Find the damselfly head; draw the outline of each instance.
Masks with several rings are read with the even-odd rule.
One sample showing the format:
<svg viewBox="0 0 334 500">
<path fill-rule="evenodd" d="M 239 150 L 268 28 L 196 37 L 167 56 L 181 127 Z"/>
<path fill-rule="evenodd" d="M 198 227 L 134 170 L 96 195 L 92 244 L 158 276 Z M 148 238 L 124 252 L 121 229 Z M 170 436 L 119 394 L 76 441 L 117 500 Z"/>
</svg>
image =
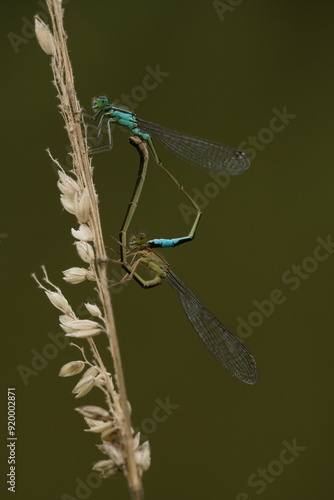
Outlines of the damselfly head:
<svg viewBox="0 0 334 500">
<path fill-rule="evenodd" d="M 97 96 L 99 97 L 94 97 L 92 100 L 92 108 L 95 110 L 100 110 L 98 109 L 104 110 L 107 106 L 111 106 L 109 104 L 108 98 L 105 96 Z"/>
<path fill-rule="evenodd" d="M 140 250 L 146 248 L 147 244 L 146 234 L 144 233 L 137 233 L 131 237 L 129 244 L 131 250 Z"/>
</svg>

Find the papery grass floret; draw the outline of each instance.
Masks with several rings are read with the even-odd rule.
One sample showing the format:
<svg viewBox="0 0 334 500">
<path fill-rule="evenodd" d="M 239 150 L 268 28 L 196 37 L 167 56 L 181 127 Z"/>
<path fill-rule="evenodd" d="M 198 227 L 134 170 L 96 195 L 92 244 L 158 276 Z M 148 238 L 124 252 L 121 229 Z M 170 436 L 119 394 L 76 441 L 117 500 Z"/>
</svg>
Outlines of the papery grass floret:
<svg viewBox="0 0 334 500">
<path fill-rule="evenodd" d="M 94 236 L 93 233 L 89 227 L 85 224 L 81 224 L 78 230 L 75 230 L 73 227 L 71 230 L 72 236 L 77 239 L 83 241 L 93 241 Z"/>
<path fill-rule="evenodd" d="M 72 393 L 76 395 L 75 398 L 80 398 L 88 394 L 95 385 L 95 377 L 91 376 L 79 381 L 77 385 L 73 388 Z"/>
<path fill-rule="evenodd" d="M 101 319 L 102 319 L 102 313 L 98 306 L 96 304 L 86 303 L 85 302 L 85 306 L 89 313 L 93 316 L 95 316 Z"/>
<path fill-rule="evenodd" d="M 67 377 L 75 375 L 81 373 L 85 366 L 86 366 L 84 362 L 80 360 L 76 360 L 78 361 L 72 361 L 63 365 L 59 373 L 59 376 L 63 377 Z"/>
<path fill-rule="evenodd" d="M 78 284 L 83 282 L 87 280 L 91 281 L 95 281 L 95 277 L 93 273 L 90 271 L 84 268 L 77 267 L 73 267 L 63 271 L 64 277 L 63 279 L 68 283 L 73 284 Z"/>
<path fill-rule="evenodd" d="M 95 256 L 93 248 L 90 244 L 84 241 L 76 241 L 74 244 L 76 247 L 79 257 L 85 262 L 90 264 L 90 263 L 94 262 Z"/>
<path fill-rule="evenodd" d="M 107 421 L 111 419 L 112 418 L 109 412 L 105 409 L 98 406 L 90 405 L 80 406 L 74 409 L 79 412 L 82 416 L 96 420 Z"/>
<path fill-rule="evenodd" d="M 42 20 L 39 16 L 35 16 L 35 30 L 37 39 L 39 44 L 43 50 L 47 55 L 54 56 L 56 51 L 55 47 L 54 38 L 49 28 Z"/>
</svg>

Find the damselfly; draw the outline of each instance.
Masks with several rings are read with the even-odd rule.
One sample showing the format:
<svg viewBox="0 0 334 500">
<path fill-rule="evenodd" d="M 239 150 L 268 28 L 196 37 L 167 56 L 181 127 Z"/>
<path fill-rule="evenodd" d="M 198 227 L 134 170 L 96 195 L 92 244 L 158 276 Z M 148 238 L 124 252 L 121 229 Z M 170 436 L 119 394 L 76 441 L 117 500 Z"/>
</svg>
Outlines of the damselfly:
<svg viewBox="0 0 334 500">
<path fill-rule="evenodd" d="M 185 284 L 171 269 L 167 261 L 152 249 L 161 246 L 174 246 L 183 240 L 187 241 L 187 237 L 168 240 L 161 240 L 155 239 L 147 241 L 144 233 L 140 233 L 131 238 L 130 251 L 126 252 L 127 236 L 127 231 L 136 207 L 145 175 L 148 159 L 147 145 L 141 141 L 139 137 L 133 137 L 130 142 L 137 148 L 140 158 L 140 165 L 134 195 L 130 202 L 120 233 L 120 260 L 123 267 L 128 272 L 128 277 L 132 277 L 144 288 L 151 288 L 160 284 L 163 280 L 167 281 L 172 288 L 178 295 L 183 308 L 190 322 L 205 345 L 222 365 L 235 377 L 247 384 L 253 385 L 257 379 L 257 366 L 253 357 L 237 338 L 233 336 L 223 324 L 209 312 Z M 137 272 L 139 265 L 145 265 L 153 274 L 153 278 L 146 280 Z M 170 243 L 165 245 L 161 243 L 163 241 Z"/>
<path fill-rule="evenodd" d="M 117 124 L 148 143 L 157 165 L 161 167 L 178 188 L 184 194 L 195 210 L 196 216 L 193 232 L 189 234 L 186 241 L 190 241 L 194 236 L 202 212 L 198 205 L 179 182 L 162 163 L 155 147 L 152 135 L 160 141 L 164 147 L 176 156 L 191 164 L 199 167 L 210 173 L 236 175 L 240 174 L 246 170 L 251 163 L 243 152 L 214 142 L 186 135 L 152 122 L 141 119 L 131 112 L 111 105 L 105 95 L 93 99 L 92 107 L 96 112 L 92 119 L 99 119 L 97 138 L 101 135 L 103 124 L 107 124 L 109 142 L 107 146 L 93 149 L 89 152 L 95 153 L 111 149 L 113 145 L 112 124 Z M 177 244 L 184 243 L 184 239 Z"/>
<path fill-rule="evenodd" d="M 150 248 L 150 244 L 143 233 L 139 233 L 133 237 L 130 245 L 131 249 L 127 254 L 127 258 L 133 259 L 125 264 L 129 274 L 144 288 L 150 288 L 159 285 L 164 279 L 177 294 L 184 310 L 191 324 L 207 348 L 216 358 L 234 377 L 247 384 L 252 385 L 256 383 L 258 375 L 256 361 L 242 343 L 235 337 L 228 330 L 200 301 L 187 286 L 171 269 L 167 261 Z M 153 275 L 153 279 L 145 280 L 137 272 L 139 265 L 145 265 Z"/>
</svg>

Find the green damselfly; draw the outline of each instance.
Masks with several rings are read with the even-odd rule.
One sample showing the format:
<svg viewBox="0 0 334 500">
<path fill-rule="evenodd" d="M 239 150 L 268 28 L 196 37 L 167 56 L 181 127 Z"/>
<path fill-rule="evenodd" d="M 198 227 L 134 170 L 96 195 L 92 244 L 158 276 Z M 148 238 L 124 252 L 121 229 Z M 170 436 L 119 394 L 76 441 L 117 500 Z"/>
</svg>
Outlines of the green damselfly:
<svg viewBox="0 0 334 500">
<path fill-rule="evenodd" d="M 150 248 L 150 244 L 143 233 L 139 233 L 132 238 L 130 245 L 131 250 L 127 254 L 127 259 L 132 258 L 124 264 L 130 276 L 134 278 L 143 288 L 152 288 L 166 281 L 177 294 L 187 316 L 194 329 L 207 348 L 216 358 L 233 376 L 246 384 L 251 385 L 256 383 L 258 375 L 257 367 L 255 359 L 238 339 L 232 335 L 229 331 L 200 301 L 187 286 L 171 269 L 167 261 Z M 140 265 L 144 265 L 154 274 L 152 279 L 146 280 L 139 275 L 137 270 Z"/>
<path fill-rule="evenodd" d="M 127 231 L 138 202 L 147 167 L 148 155 L 146 144 L 138 137 L 131 138 L 131 143 L 136 147 L 140 157 L 140 165 L 134 195 L 131 200 L 120 232 L 120 262 L 128 274 L 127 277 L 132 277 L 144 288 L 151 288 L 161 284 L 163 280 L 167 281 L 172 288 L 177 294 L 184 310 L 193 327 L 205 345 L 221 364 L 235 377 L 249 385 L 255 384 L 257 377 L 257 366 L 253 357 L 237 338 L 233 336 L 223 324 L 209 312 L 185 284 L 171 269 L 167 261 L 152 249 L 158 246 L 176 246 L 155 244 L 158 240 L 146 240 L 144 233 L 139 233 L 131 239 L 130 251 L 126 251 L 127 237 Z M 153 275 L 152 279 L 146 280 L 136 271 L 140 265 L 146 266 Z M 183 238 L 176 238 L 166 241 L 175 241 Z"/>
</svg>

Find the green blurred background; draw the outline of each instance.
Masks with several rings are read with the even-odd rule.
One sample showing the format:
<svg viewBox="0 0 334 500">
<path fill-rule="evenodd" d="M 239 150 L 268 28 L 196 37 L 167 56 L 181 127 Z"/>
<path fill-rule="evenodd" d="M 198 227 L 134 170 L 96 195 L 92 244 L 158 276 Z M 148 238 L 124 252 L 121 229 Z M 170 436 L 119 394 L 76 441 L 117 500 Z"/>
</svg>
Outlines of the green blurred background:
<svg viewBox="0 0 334 500">
<path fill-rule="evenodd" d="M 253 2 L 165 1 L 68 1 L 65 8 L 65 22 L 80 101 L 87 110 L 95 93 L 106 93 L 112 101 L 123 101 L 122 94 L 130 95 L 135 112 L 142 117 L 185 132 L 243 148 L 252 157 L 252 167 L 225 188 L 217 187 L 205 173 L 187 166 L 159 148 L 163 160 L 189 190 L 206 196 L 205 211 L 194 243 L 162 252 L 174 270 L 231 331 L 237 333 L 242 320 L 249 325 L 246 344 L 258 361 L 260 379 L 255 387 L 244 386 L 226 374 L 200 343 L 168 284 L 145 292 L 132 282 L 113 298 L 134 424 L 151 440 L 152 466 L 144 476 L 145 499 L 241 500 L 263 498 L 274 500 L 332 499 L 333 429 L 333 281 L 334 257 L 331 245 L 319 247 L 319 242 L 333 239 L 333 69 L 332 4 L 270 0 Z M 62 270 L 80 265 L 70 233 L 75 219 L 61 209 L 54 170 L 44 150 L 48 147 L 65 167 L 68 142 L 58 110 L 48 57 L 39 48 L 32 32 L 33 15 L 38 12 L 47 21 L 42 1 L 7 2 L 2 14 L 2 149 L 0 230 L 2 327 L 1 356 L 1 498 L 10 498 L 6 488 L 6 387 L 17 387 L 17 499 L 129 499 L 123 476 L 99 482 L 91 471 L 91 464 L 103 457 L 94 446 L 98 438 L 83 432 L 85 425 L 73 407 L 98 402 L 94 395 L 75 402 L 71 392 L 75 380 L 57 378 L 61 365 L 78 357 L 76 349 L 54 344 L 59 331 L 56 312 L 29 276 L 45 263 L 51 279 L 60 286 L 76 310 L 95 293 L 89 285 L 69 286 L 62 281 Z M 116 249 L 115 240 L 136 179 L 137 158 L 122 131 L 115 131 L 113 151 L 94 157 L 95 177 L 107 245 Z M 181 196 L 152 162 L 132 231 L 145 231 L 150 238 L 185 235 L 189 226 L 180 213 Z M 153 90 L 145 89 L 146 75 L 159 67 L 164 74 Z M 37 370 L 31 359 L 38 353 L 45 357 Z M 269 305 L 274 294 L 281 290 L 281 304 Z M 285 109 L 289 117 L 282 122 L 273 118 Z M 171 410 L 156 410 L 168 401 L 174 406 Z M 32 370 L 24 380 L 18 370 Z"/>
</svg>

